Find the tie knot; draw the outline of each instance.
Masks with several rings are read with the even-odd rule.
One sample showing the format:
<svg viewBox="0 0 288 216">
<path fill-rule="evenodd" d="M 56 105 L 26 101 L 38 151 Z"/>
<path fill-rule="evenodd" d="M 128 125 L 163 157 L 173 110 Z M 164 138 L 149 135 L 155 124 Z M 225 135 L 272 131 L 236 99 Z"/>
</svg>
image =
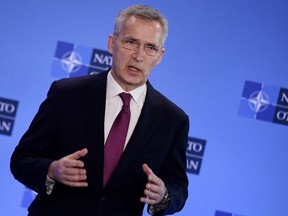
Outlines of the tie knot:
<svg viewBox="0 0 288 216">
<path fill-rule="evenodd" d="M 119 94 L 123 102 L 124 106 L 130 106 L 131 94 L 122 92 L 122 93 Z"/>
</svg>

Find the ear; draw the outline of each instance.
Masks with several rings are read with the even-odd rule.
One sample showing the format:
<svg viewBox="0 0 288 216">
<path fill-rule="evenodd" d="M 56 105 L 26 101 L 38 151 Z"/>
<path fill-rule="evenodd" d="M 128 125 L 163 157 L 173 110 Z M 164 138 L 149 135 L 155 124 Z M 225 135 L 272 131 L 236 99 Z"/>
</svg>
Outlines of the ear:
<svg viewBox="0 0 288 216">
<path fill-rule="evenodd" d="M 160 52 L 158 57 L 157 58 L 156 65 L 158 65 L 160 63 L 165 52 L 165 48 L 162 48 Z"/>
<path fill-rule="evenodd" d="M 110 54 L 113 54 L 114 46 L 114 37 L 111 33 L 111 35 L 109 35 L 108 39 L 108 43 L 107 47 Z"/>
</svg>

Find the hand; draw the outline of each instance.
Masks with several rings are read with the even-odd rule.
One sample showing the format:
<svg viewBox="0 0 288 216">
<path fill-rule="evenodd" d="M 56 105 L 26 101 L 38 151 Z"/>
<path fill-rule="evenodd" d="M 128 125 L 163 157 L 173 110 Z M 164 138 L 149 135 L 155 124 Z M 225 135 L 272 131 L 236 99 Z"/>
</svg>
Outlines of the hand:
<svg viewBox="0 0 288 216">
<path fill-rule="evenodd" d="M 49 167 L 48 172 L 48 176 L 52 179 L 57 181 L 63 184 L 73 187 L 87 187 L 88 183 L 86 181 L 87 178 L 86 173 L 86 168 L 85 170 L 84 165 L 83 161 L 79 160 L 79 158 L 84 157 L 88 152 L 89 151 L 85 148 L 83 149 L 75 152 L 58 160 L 52 162 Z"/>
<path fill-rule="evenodd" d="M 141 196 L 140 201 L 147 204 L 154 205 L 159 203 L 163 200 L 165 193 L 167 189 L 163 181 L 153 173 L 153 171 L 149 168 L 147 164 L 143 164 L 142 167 L 143 171 L 145 172 L 147 176 L 148 182 L 145 187 L 144 191 L 144 195 L 145 193 L 146 197 L 142 197 Z"/>
</svg>

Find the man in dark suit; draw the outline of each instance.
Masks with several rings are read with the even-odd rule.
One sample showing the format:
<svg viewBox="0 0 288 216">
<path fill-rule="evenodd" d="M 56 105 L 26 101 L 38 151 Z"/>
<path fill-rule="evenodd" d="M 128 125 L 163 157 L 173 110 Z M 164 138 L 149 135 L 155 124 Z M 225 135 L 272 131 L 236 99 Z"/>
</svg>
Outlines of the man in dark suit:
<svg viewBox="0 0 288 216">
<path fill-rule="evenodd" d="M 189 126 L 189 118 L 183 111 L 152 87 L 148 80 L 148 76 L 154 67 L 159 64 L 165 51 L 163 46 L 167 35 L 167 21 L 158 11 L 145 5 L 136 5 L 123 10 L 117 17 L 113 34 L 108 37 L 108 50 L 113 56 L 113 61 L 111 69 L 98 75 L 64 79 L 54 82 L 51 86 L 46 99 L 41 105 L 28 130 L 22 137 L 11 158 L 11 171 L 17 180 L 37 192 L 37 196 L 28 209 L 31 216 L 51 216 L 64 215 L 103 216 L 142 215 L 144 204 L 148 204 L 148 212 L 153 215 L 172 214 L 182 209 L 188 196 L 188 181 L 186 173 L 186 148 Z M 131 111 L 129 124 L 127 133 L 119 161 L 110 176 L 106 179 L 106 166 L 113 158 L 112 153 L 107 153 L 106 148 L 113 123 L 122 108 L 123 103 L 119 94 L 123 92 L 128 93 L 131 100 L 128 105 Z"/>
</svg>

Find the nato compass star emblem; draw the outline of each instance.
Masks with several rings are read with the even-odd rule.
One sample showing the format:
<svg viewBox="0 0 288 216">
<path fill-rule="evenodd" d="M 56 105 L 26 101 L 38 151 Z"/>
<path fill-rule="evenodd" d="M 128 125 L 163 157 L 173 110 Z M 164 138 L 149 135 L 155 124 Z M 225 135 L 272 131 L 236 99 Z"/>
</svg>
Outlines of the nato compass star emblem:
<svg viewBox="0 0 288 216">
<path fill-rule="evenodd" d="M 247 117 L 256 120 L 260 120 L 287 125 L 288 125 L 288 105 L 286 109 L 285 103 L 288 103 L 288 89 L 286 89 L 262 83 L 249 81 L 245 81 L 245 83 L 242 94 L 238 114 L 241 116 Z"/>
<path fill-rule="evenodd" d="M 60 61 L 61 61 L 62 68 L 70 74 L 73 73 L 77 72 L 80 69 L 82 65 L 82 61 L 81 57 L 77 52 L 73 51 L 72 52 L 68 52 L 64 54 Z"/>
<path fill-rule="evenodd" d="M 249 99 L 248 100 L 249 106 L 251 109 L 252 110 L 257 113 L 260 112 L 265 111 L 269 104 L 269 98 L 267 94 L 261 90 L 259 91 L 257 91 L 251 94 Z"/>
</svg>

